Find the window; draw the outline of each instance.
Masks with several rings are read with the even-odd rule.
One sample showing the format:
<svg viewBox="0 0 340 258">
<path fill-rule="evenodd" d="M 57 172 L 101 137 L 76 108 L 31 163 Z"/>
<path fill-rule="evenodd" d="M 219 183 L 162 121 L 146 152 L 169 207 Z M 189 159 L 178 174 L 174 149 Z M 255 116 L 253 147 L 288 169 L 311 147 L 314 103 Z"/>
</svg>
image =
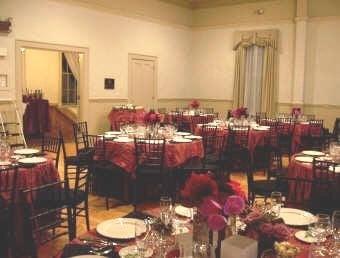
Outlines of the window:
<svg viewBox="0 0 340 258">
<path fill-rule="evenodd" d="M 78 103 L 78 96 L 77 98 L 78 92 L 78 85 L 77 81 L 70 68 L 69 64 L 68 64 L 64 54 L 62 52 L 62 105 L 77 105 Z"/>
</svg>

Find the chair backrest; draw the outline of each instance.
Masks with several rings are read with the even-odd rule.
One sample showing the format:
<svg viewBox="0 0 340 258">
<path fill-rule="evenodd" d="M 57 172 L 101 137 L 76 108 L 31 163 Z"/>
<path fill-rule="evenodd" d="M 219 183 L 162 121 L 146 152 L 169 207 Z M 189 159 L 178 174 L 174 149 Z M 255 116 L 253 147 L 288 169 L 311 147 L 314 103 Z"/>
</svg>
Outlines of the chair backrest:
<svg viewBox="0 0 340 258">
<path fill-rule="evenodd" d="M 313 137 L 321 137 L 323 132 L 323 120 L 310 120 L 309 123 L 309 135 Z"/>
<path fill-rule="evenodd" d="M 308 189 L 313 188 L 314 182 L 314 180 L 304 179 L 306 178 L 290 177 L 279 177 L 277 181 L 277 183 L 276 190 L 282 192 L 286 199 L 286 203 L 285 206 L 293 208 L 307 209 L 308 210 L 311 204 L 310 203 L 311 200 L 310 197 L 306 198 L 305 193 L 308 192 Z"/>
<path fill-rule="evenodd" d="M 337 118 L 336 119 L 334 123 L 333 132 L 333 136 L 334 136 L 336 140 L 340 141 L 340 119 L 339 117 Z"/>
<path fill-rule="evenodd" d="M 59 135 L 55 137 L 53 136 L 49 136 L 45 134 L 44 134 L 42 138 L 41 147 L 41 152 L 44 153 L 48 153 L 50 157 L 54 159 L 55 163 L 55 167 L 58 168 L 60 155 L 62 142 L 62 138 Z"/>
<path fill-rule="evenodd" d="M 315 181 L 315 184 L 320 185 L 327 185 L 331 186 L 335 181 L 337 175 L 335 171 L 336 166 L 340 165 L 340 164 L 337 163 L 333 161 L 327 160 L 322 159 L 324 158 L 314 158 L 313 161 L 313 177 Z"/>
<path fill-rule="evenodd" d="M 214 108 L 203 108 L 204 113 L 209 114 L 214 114 Z"/>
<path fill-rule="evenodd" d="M 52 240 L 58 237 L 68 234 L 70 239 L 70 213 L 66 214 L 61 211 L 68 208 L 67 203 L 69 204 L 65 180 L 52 183 L 43 185 L 36 187 L 23 190 L 21 192 L 22 199 L 26 205 L 24 207 L 24 216 L 25 220 L 24 227 L 24 231 L 26 235 L 25 239 L 28 240 L 30 251 L 33 257 L 37 257 L 37 246 Z M 47 235 L 46 232 L 50 232 Z M 41 233 L 45 232 L 45 234 Z"/>
<path fill-rule="evenodd" d="M 315 120 L 315 114 L 305 114 L 303 115 L 307 118 L 308 122 L 310 120 Z"/>
<path fill-rule="evenodd" d="M 92 149 L 93 151 L 93 155 L 97 156 L 96 157 L 96 160 L 105 160 L 106 146 L 106 140 L 104 136 L 105 135 L 84 135 L 86 149 Z"/>
<path fill-rule="evenodd" d="M 134 139 L 135 145 L 135 151 L 137 166 L 137 171 L 141 166 L 141 168 L 145 167 L 146 168 L 153 168 L 162 170 L 165 150 L 165 139 L 153 138 L 149 137 L 151 138 L 136 138 Z"/>
<path fill-rule="evenodd" d="M 78 153 L 82 151 L 81 150 L 85 149 L 85 143 L 84 138 L 83 136 L 88 134 L 87 122 L 86 121 L 82 121 L 82 122 L 73 123 L 73 127 L 74 139 L 75 141 L 77 154 L 80 154 Z"/>
<path fill-rule="evenodd" d="M 173 116 L 173 122 L 179 131 L 191 131 L 191 124 L 189 120 L 184 117 L 183 112 L 176 112 Z"/>
<path fill-rule="evenodd" d="M 294 130 L 295 124 L 294 120 L 291 118 L 283 117 L 285 118 L 278 118 L 277 131 L 278 135 L 280 136 L 285 135 L 283 136 L 288 136 L 292 135 Z"/>
<path fill-rule="evenodd" d="M 256 112 L 256 114 L 255 118 L 257 123 L 260 124 L 260 123 L 262 119 L 266 119 L 267 117 L 267 113 L 265 112 Z"/>
<path fill-rule="evenodd" d="M 243 148 L 248 148 L 249 134 L 250 127 L 248 126 L 235 125 L 229 128 L 228 145 L 232 147 Z"/>
</svg>

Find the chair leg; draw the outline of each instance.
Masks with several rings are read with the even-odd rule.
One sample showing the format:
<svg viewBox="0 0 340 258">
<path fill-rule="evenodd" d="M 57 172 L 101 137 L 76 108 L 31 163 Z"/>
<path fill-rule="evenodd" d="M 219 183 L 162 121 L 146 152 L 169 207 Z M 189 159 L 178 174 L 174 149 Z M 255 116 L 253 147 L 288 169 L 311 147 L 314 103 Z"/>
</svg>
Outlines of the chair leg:
<svg viewBox="0 0 340 258">
<path fill-rule="evenodd" d="M 77 218 L 77 207 L 73 207 L 72 216 L 72 225 L 74 237 L 75 239 L 77 236 L 77 224 L 76 226 L 77 221 L 76 216 Z"/>
<path fill-rule="evenodd" d="M 89 214 L 88 204 L 88 200 L 85 200 L 84 207 L 85 205 L 85 215 L 86 225 L 88 232 L 90 229 Z"/>
<path fill-rule="evenodd" d="M 106 208 L 106 210 L 109 210 L 109 197 L 107 196 L 105 196 Z"/>
<path fill-rule="evenodd" d="M 75 237 L 75 235 L 73 225 L 72 214 L 72 210 L 69 206 L 67 209 L 67 216 L 68 224 L 69 232 L 68 237 L 69 235 L 69 241 L 72 241 Z"/>
</svg>

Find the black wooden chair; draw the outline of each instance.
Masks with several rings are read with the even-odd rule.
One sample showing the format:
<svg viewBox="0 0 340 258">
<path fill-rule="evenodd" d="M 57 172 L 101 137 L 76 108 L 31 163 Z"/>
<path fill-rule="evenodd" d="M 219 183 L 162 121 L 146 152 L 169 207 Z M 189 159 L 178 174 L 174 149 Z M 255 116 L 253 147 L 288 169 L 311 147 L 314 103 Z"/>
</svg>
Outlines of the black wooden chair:
<svg viewBox="0 0 340 258">
<path fill-rule="evenodd" d="M 158 185 L 153 187 L 154 191 L 157 189 L 163 193 L 168 193 L 169 189 L 169 180 L 167 177 L 166 172 L 163 166 L 164 162 L 165 146 L 165 139 L 153 138 L 134 138 L 135 149 L 135 153 L 137 166 L 136 171 L 134 182 L 134 200 L 133 202 L 135 211 L 137 210 L 137 206 L 140 200 L 141 192 L 139 191 L 143 188 L 144 191 L 148 189 L 147 183 L 154 182 Z"/>
<path fill-rule="evenodd" d="M 255 118 L 257 123 L 260 124 L 262 120 L 268 119 L 267 118 L 267 113 L 265 112 L 256 112 Z"/>
<path fill-rule="evenodd" d="M 44 133 L 42 137 L 41 148 L 41 152 L 46 155 L 50 158 L 54 160 L 55 164 L 55 166 L 58 170 L 60 156 L 61 148 L 61 142 L 62 140 L 59 134 L 57 137 L 50 136 L 45 134 Z"/>
<path fill-rule="evenodd" d="M 0 257 L 9 257 L 10 253 L 14 254 L 13 253 L 14 235 L 14 205 L 16 197 L 16 193 L 17 177 L 18 168 L 15 166 L 11 167 L 5 168 L 0 168 L 0 226 L 1 230 L 0 239 Z"/>
<path fill-rule="evenodd" d="M 295 127 L 295 123 L 292 118 L 280 118 L 278 119 L 277 130 L 277 137 L 278 147 L 282 155 L 288 155 L 288 157 L 290 157 L 292 153 L 292 140 Z"/>
<path fill-rule="evenodd" d="M 73 240 L 72 229 L 72 217 L 71 206 L 69 200 L 68 193 L 65 181 L 56 182 L 24 190 L 20 193 L 25 204 L 24 209 L 24 216 L 25 220 L 24 227 L 24 232 L 27 234 L 25 238 L 27 240 L 29 256 L 33 258 L 38 258 L 37 250 L 39 246 L 59 237 L 66 235 L 68 235 L 69 241 Z"/>
<path fill-rule="evenodd" d="M 60 132 L 62 147 L 64 158 L 64 179 L 66 182 L 66 186 L 69 193 L 72 211 L 72 225 L 74 232 L 74 236 L 76 236 L 76 217 L 85 217 L 86 225 L 88 231 L 90 228 L 89 218 L 88 201 L 89 186 L 90 174 L 90 168 L 92 161 L 93 156 L 68 156 L 62 136 Z"/>
</svg>

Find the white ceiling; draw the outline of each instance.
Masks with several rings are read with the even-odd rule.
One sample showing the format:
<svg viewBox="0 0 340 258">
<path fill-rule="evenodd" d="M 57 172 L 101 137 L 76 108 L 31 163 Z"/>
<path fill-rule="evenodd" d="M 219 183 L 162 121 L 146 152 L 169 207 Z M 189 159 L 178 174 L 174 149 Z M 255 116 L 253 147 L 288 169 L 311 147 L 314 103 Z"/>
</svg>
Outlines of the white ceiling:
<svg viewBox="0 0 340 258">
<path fill-rule="evenodd" d="M 228 5 L 232 5 L 248 3 L 271 1 L 269 0 L 159 0 L 161 1 L 189 8 L 195 9 L 202 8 L 206 8 L 219 6 Z"/>
</svg>

